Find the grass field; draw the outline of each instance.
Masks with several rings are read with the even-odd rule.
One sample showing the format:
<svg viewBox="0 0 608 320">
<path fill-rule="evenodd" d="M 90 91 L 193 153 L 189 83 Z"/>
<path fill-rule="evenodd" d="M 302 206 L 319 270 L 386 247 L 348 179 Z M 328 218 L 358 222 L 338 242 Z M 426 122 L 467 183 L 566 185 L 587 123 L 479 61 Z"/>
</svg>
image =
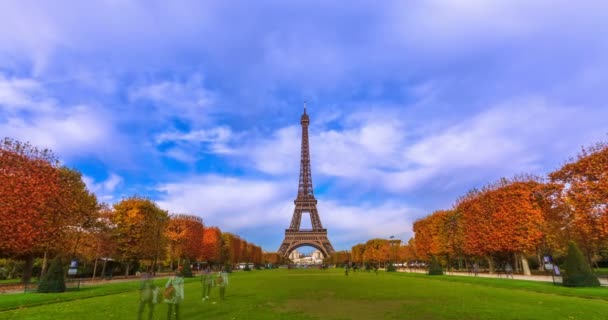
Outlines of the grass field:
<svg viewBox="0 0 608 320">
<path fill-rule="evenodd" d="M 225 301 L 219 301 L 217 289 L 213 291 L 211 300 L 202 304 L 200 282 L 190 278 L 185 287 L 186 298 L 181 307 L 181 319 L 586 319 L 608 319 L 608 288 L 589 288 L 577 289 L 552 286 L 552 284 L 513 280 L 448 276 L 432 277 L 420 274 L 357 272 L 345 277 L 342 270 L 289 270 L 282 269 L 232 273 Z M 22 294 L 0 295 L 0 319 L 83 319 L 87 320 L 104 319 L 137 319 L 138 282 L 126 282 L 85 288 L 80 291 L 61 294 Z M 155 319 L 166 319 L 167 305 L 161 303 L 155 307 Z"/>
</svg>

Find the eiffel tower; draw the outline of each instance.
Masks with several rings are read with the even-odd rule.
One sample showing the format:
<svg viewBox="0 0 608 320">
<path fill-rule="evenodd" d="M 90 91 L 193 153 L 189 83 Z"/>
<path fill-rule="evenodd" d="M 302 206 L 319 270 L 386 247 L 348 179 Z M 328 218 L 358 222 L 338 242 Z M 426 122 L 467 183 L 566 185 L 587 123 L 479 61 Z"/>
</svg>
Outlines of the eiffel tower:
<svg viewBox="0 0 608 320">
<path fill-rule="evenodd" d="M 289 228 L 285 230 L 285 237 L 278 251 L 278 253 L 286 257 L 294 250 L 302 246 L 311 246 L 319 250 L 326 258 L 335 252 L 327 236 L 327 229 L 323 229 L 317 208 L 317 201 L 314 196 L 312 182 L 310 159 L 309 142 L 308 135 L 309 117 L 306 112 L 306 103 L 304 103 L 304 112 L 301 118 L 302 134 L 300 171 L 298 193 L 294 201 L 295 207 L 291 223 Z M 300 229 L 302 213 L 309 212 L 311 221 L 312 229 Z"/>
</svg>

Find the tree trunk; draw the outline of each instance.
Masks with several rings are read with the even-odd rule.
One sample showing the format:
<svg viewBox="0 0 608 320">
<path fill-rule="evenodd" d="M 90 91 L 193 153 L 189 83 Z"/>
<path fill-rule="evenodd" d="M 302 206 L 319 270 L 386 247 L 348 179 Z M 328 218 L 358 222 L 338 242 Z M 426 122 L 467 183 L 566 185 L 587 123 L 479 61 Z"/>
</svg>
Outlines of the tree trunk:
<svg viewBox="0 0 608 320">
<path fill-rule="evenodd" d="M 43 258 L 42 269 L 41 267 L 40 277 L 42 280 L 42 278 L 46 272 L 47 264 L 47 256 L 48 250 L 45 250 Z"/>
<path fill-rule="evenodd" d="M 129 270 L 130 264 L 128 263 L 126 263 L 125 274 L 125 276 L 128 276 L 129 274 Z"/>
<path fill-rule="evenodd" d="M 525 254 L 520 254 L 521 262 L 522 264 L 523 274 L 527 276 L 531 276 L 531 271 L 526 257 Z"/>
<path fill-rule="evenodd" d="M 541 255 L 540 250 L 537 250 L 537 257 L 539 265 L 538 267 L 538 271 L 545 271 L 544 266 L 544 262 Z"/>
<path fill-rule="evenodd" d="M 490 274 L 494 274 L 494 262 L 492 257 L 486 257 L 488 264 L 489 268 L 489 272 Z"/>
<path fill-rule="evenodd" d="M 95 258 L 94 266 L 93 271 L 92 280 L 94 280 L 96 276 L 96 272 L 98 263 L 98 258 Z"/>
<path fill-rule="evenodd" d="M 107 259 L 105 259 L 102 267 L 102 271 L 101 273 L 102 277 L 105 277 L 106 271 Z"/>
<path fill-rule="evenodd" d="M 25 284 L 29 283 L 31 279 L 33 265 L 34 259 L 33 255 L 30 255 L 26 257 L 25 262 L 23 274 L 22 278 L 22 282 Z"/>
</svg>

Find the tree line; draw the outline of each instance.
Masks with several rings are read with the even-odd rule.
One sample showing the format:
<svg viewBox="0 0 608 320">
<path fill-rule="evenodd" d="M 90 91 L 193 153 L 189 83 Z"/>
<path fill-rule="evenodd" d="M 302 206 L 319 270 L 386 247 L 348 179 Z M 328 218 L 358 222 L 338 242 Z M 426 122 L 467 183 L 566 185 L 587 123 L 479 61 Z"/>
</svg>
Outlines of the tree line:
<svg viewBox="0 0 608 320">
<path fill-rule="evenodd" d="M 108 263 L 128 275 L 137 271 L 156 271 L 163 267 L 174 269 L 186 263 L 201 262 L 218 265 L 233 265 L 240 262 L 258 264 L 262 263 L 262 249 L 232 233 L 223 232 L 217 227 L 206 227 L 200 217 L 186 214 L 172 214 L 158 207 L 154 201 L 143 197 L 133 196 L 122 200 L 111 206 L 99 202 L 95 195 L 87 189 L 80 172 L 62 165 L 51 150 L 41 148 L 9 138 L 0 141 L 0 259 L 23 262 L 22 281 L 29 282 L 35 262 L 42 261 L 38 271 L 41 276 L 46 272 L 48 259 L 58 256 L 68 260 L 78 260 L 81 266 L 92 268 L 92 275 L 105 274 Z"/>
<path fill-rule="evenodd" d="M 409 259 L 429 260 L 434 256 L 442 259 L 445 265 L 463 268 L 473 261 L 484 261 L 492 273 L 497 264 L 512 263 L 525 274 L 531 274 L 530 261 L 538 265 L 538 270 L 543 270 L 542 256 L 551 255 L 558 261 L 566 256 L 569 242 L 574 242 L 580 247 L 589 263 L 594 264 L 608 259 L 608 145 L 603 142 L 581 150 L 577 157 L 571 159 L 560 168 L 544 177 L 521 175 L 511 178 L 503 178 L 480 189 L 474 189 L 457 199 L 452 208 L 436 211 L 412 224 L 415 237 L 408 242 Z"/>
</svg>

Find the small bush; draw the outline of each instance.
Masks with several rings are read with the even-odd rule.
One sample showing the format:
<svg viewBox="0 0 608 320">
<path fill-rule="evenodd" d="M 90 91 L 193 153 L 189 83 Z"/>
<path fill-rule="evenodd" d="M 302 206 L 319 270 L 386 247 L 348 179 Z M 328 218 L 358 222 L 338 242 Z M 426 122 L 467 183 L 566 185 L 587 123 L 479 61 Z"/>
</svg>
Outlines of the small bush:
<svg viewBox="0 0 608 320">
<path fill-rule="evenodd" d="M 59 257 L 55 257 L 51 262 L 48 271 L 42 278 L 38 287 L 38 293 L 50 293 L 65 292 L 66 288 L 65 283 L 65 272 L 62 261 Z"/>
<path fill-rule="evenodd" d="M 564 265 L 563 285 L 570 287 L 589 287 L 600 286 L 599 280 L 597 278 L 593 273 L 589 265 L 580 250 L 574 242 L 570 242 L 569 244 L 568 253 Z"/>
<path fill-rule="evenodd" d="M 443 271 L 441 265 L 435 256 L 433 256 L 430 264 L 428 274 L 431 275 L 443 275 Z"/>
<path fill-rule="evenodd" d="M 188 260 L 186 260 L 183 266 L 181 273 L 182 277 L 187 278 L 192 278 L 193 276 L 192 270 L 190 265 L 190 261 Z"/>
<path fill-rule="evenodd" d="M 392 263 L 390 263 L 387 268 L 386 271 L 389 272 L 396 272 L 396 268 L 394 264 Z"/>
</svg>

